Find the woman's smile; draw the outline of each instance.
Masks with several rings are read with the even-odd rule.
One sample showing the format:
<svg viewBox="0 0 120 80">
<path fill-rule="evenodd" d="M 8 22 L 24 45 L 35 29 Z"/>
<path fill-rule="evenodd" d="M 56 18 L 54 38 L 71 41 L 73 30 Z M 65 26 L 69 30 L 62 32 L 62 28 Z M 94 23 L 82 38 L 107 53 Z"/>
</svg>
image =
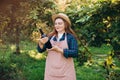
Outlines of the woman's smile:
<svg viewBox="0 0 120 80">
<path fill-rule="evenodd" d="M 59 18 L 55 20 L 55 24 L 54 25 L 57 32 L 64 32 L 65 30 L 65 25 L 63 20 Z"/>
</svg>

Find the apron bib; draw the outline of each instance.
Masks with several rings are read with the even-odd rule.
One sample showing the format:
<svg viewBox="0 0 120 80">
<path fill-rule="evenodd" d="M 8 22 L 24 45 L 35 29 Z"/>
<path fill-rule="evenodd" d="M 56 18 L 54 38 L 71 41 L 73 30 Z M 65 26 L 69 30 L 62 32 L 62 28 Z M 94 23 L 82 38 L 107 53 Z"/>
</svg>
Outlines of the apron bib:
<svg viewBox="0 0 120 80">
<path fill-rule="evenodd" d="M 45 79 L 43 80 L 76 80 L 76 78 L 74 66 L 73 58 L 65 58 L 64 55 L 58 52 L 51 50 L 50 52 L 49 50 L 47 55 L 46 62 L 45 75 Z M 56 45 L 60 48 L 62 49 L 66 49 L 67 48 L 68 49 L 67 41 L 67 37 L 65 37 L 65 40 L 61 41 L 58 42 L 53 40 L 53 36 L 50 41 L 52 45 L 52 46 Z"/>
</svg>

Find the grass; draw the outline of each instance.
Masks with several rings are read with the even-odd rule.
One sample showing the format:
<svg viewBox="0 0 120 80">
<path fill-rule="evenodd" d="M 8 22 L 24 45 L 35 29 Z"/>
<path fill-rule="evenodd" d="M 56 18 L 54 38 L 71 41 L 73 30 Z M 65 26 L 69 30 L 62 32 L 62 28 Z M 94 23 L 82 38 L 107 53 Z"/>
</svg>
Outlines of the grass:
<svg viewBox="0 0 120 80">
<path fill-rule="evenodd" d="M 12 45 L 4 49 L 1 48 L 0 51 L 0 75 L 0 80 L 44 80 L 45 61 L 45 55 L 43 54 L 38 53 L 36 49 L 36 43 L 28 42 L 23 42 L 21 43 L 25 45 L 20 45 L 21 47 L 21 54 L 17 55 L 12 53 L 15 49 L 14 50 L 14 45 Z M 103 67 L 103 63 L 107 57 L 112 48 L 110 46 L 106 46 L 104 45 L 99 48 L 95 47 L 90 47 L 89 49 L 91 53 L 92 51 L 92 62 L 85 62 L 84 65 L 80 66 L 79 66 L 77 61 L 75 59 L 75 67 L 77 76 L 77 80 L 106 80 L 106 71 Z M 118 69 L 119 70 L 115 70 L 118 72 L 120 71 L 120 63 L 118 59 L 116 57 L 114 60 L 114 65 L 115 63 Z M 119 78 L 115 79 L 117 80 Z M 115 80 L 114 78 L 113 80 Z M 4 76 L 6 77 L 3 77 Z"/>
<path fill-rule="evenodd" d="M 101 47 L 90 47 L 89 50 L 91 53 L 98 54 L 109 54 L 111 52 L 112 48 L 110 45 L 103 44 Z"/>
<path fill-rule="evenodd" d="M 44 72 L 45 64 L 45 60 L 44 56 L 38 55 L 37 51 L 36 50 L 36 44 L 34 43 L 24 42 L 23 41 L 21 46 L 20 44 L 21 50 L 21 54 L 17 55 L 12 53 L 15 51 L 15 45 L 11 45 L 8 47 L 4 47 L 0 48 L 0 76 L 4 76 L 2 77 L 0 77 L 0 80 L 45 80 L 43 79 L 44 77 Z M 35 55 L 36 56 L 31 56 L 31 55 Z M 36 57 L 38 58 L 35 58 Z"/>
<path fill-rule="evenodd" d="M 101 75 L 101 70 L 99 69 L 100 70 L 92 68 L 83 66 L 80 67 L 78 67 L 77 70 L 77 80 L 104 80 L 102 73 Z"/>
<path fill-rule="evenodd" d="M 118 59 L 114 56 L 113 55 L 112 65 L 113 63 L 115 67 L 114 69 L 112 68 L 108 68 L 110 74 L 113 73 L 112 75 L 108 75 L 106 69 L 104 65 L 104 62 L 109 58 L 107 57 L 111 54 L 112 50 L 112 47 L 110 45 L 106 45 L 104 44 L 100 47 L 88 47 L 88 49 L 92 54 L 92 59 L 87 61 L 88 62 L 83 62 L 85 63 L 81 66 L 76 66 L 77 80 L 118 80 L 120 79 L 120 77 L 115 76 L 118 75 L 120 76 L 120 74 L 118 73 L 120 70 L 120 63 Z M 79 62 L 81 62 L 80 60 Z M 109 76 L 109 79 L 108 78 Z"/>
</svg>

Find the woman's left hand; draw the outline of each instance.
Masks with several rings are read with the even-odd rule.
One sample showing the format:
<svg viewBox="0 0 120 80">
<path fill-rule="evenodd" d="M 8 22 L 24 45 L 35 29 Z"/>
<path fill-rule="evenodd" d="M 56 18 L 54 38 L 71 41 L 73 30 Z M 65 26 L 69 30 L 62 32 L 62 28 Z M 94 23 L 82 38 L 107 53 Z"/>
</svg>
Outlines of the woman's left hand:
<svg viewBox="0 0 120 80">
<path fill-rule="evenodd" d="M 63 53 L 63 49 L 62 49 L 55 45 L 54 47 L 53 45 L 51 49 L 47 49 L 49 50 L 53 50 L 58 52 Z"/>
</svg>

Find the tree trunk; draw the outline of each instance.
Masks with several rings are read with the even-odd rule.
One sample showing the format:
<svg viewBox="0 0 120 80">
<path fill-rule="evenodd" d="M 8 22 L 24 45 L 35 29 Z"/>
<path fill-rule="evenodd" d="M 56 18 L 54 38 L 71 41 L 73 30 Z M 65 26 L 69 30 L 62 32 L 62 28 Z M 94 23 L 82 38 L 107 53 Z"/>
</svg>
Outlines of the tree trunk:
<svg viewBox="0 0 120 80">
<path fill-rule="evenodd" d="M 20 26 L 16 27 L 16 52 L 14 53 L 19 54 L 20 54 L 20 48 L 19 44 L 20 42 L 19 38 L 20 34 L 19 36 L 20 32 L 19 34 L 20 30 L 19 32 L 19 27 Z"/>
</svg>

